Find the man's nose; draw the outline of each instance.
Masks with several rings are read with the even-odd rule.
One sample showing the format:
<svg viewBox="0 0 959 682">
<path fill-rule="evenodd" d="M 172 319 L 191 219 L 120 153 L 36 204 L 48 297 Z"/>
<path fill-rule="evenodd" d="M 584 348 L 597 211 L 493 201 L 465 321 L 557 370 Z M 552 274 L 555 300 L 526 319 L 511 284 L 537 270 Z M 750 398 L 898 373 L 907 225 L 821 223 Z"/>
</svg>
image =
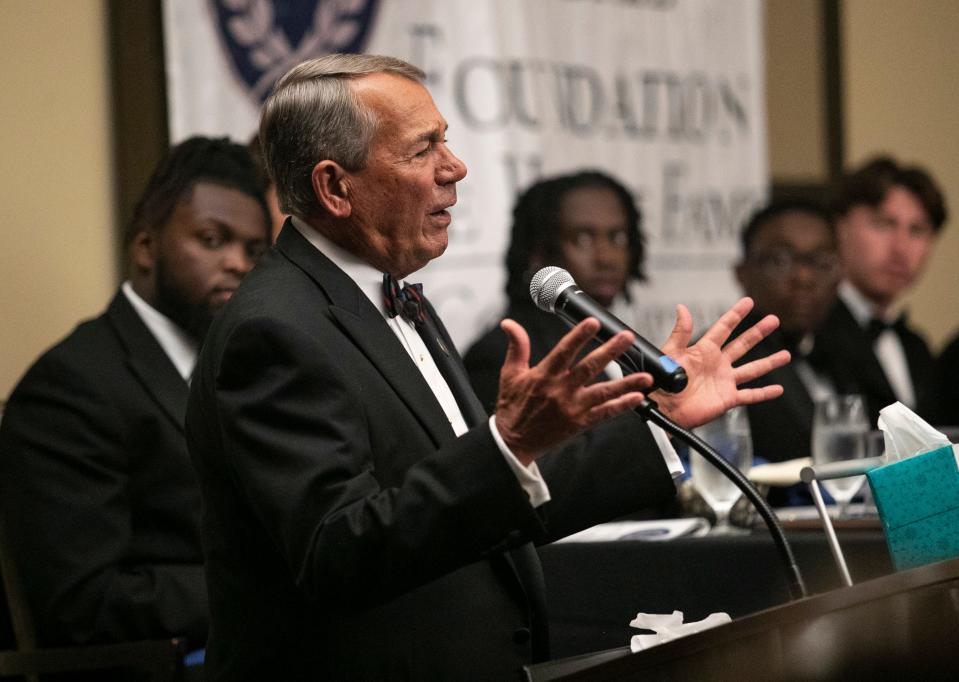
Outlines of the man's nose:
<svg viewBox="0 0 959 682">
<path fill-rule="evenodd" d="M 437 184 L 441 185 L 445 185 L 461 181 L 467 174 L 467 167 L 449 148 L 444 145 L 443 147 L 444 153 L 443 157 L 437 168 Z"/>
<path fill-rule="evenodd" d="M 814 263 L 811 258 L 807 257 L 795 257 L 789 274 L 791 279 L 795 283 L 800 283 L 804 284 L 814 282 L 822 275 L 816 271 Z"/>
<path fill-rule="evenodd" d="M 250 271 L 254 266 L 255 262 L 243 244 L 239 242 L 235 242 L 226 246 L 223 252 L 223 258 L 222 263 L 225 270 L 244 275 Z"/>
<path fill-rule="evenodd" d="M 908 225 L 896 225 L 891 242 L 891 249 L 894 255 L 898 257 L 903 257 L 909 252 L 911 237 Z"/>
<path fill-rule="evenodd" d="M 593 258 L 596 263 L 602 265 L 608 265 L 615 262 L 617 258 L 621 256 L 623 248 L 616 240 L 614 236 L 605 234 L 599 234 L 594 238 L 593 245 Z"/>
</svg>

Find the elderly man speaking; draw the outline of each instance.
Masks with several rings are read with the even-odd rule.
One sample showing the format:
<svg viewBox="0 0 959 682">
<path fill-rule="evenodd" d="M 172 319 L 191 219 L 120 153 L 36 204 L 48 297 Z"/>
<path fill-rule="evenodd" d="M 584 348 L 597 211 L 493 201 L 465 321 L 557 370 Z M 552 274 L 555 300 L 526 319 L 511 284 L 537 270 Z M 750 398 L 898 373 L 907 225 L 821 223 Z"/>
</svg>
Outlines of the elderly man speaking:
<svg viewBox="0 0 959 682">
<path fill-rule="evenodd" d="M 580 351 L 600 328 L 595 318 L 579 323 L 537 366 L 529 367 L 529 342 L 523 327 L 507 319 L 502 325 L 510 340 L 494 414 L 487 417 L 472 392 L 452 343 L 421 290 L 400 281 L 444 253 L 457 186 L 467 170 L 447 145 L 445 121 L 422 83 L 423 72 L 396 59 L 366 55 L 332 55 L 300 64 L 279 80 L 261 115 L 261 141 L 283 210 L 291 215 L 273 249 L 242 285 L 209 332 L 192 386 L 187 418 L 190 449 L 198 469 L 204 498 L 203 535 L 212 617 L 207 666 L 212 680 L 312 679 L 514 679 L 522 665 L 548 656 L 542 573 L 532 546 L 672 495 L 675 488 L 659 447 L 590 451 L 562 446 L 584 430 L 638 406 L 651 379 L 646 373 L 595 383 L 603 368 L 631 344 L 631 333 L 625 331 L 583 356 Z M 687 427 L 707 421 L 730 407 L 777 397 L 780 386 L 746 390 L 736 387 L 788 361 L 786 351 L 733 369 L 732 363 L 778 325 L 770 316 L 723 348 L 727 335 L 752 307 L 744 298 L 690 348 L 691 318 L 682 305 L 666 350 L 688 369 L 690 384 L 681 394 L 658 397 L 662 409 Z"/>
</svg>

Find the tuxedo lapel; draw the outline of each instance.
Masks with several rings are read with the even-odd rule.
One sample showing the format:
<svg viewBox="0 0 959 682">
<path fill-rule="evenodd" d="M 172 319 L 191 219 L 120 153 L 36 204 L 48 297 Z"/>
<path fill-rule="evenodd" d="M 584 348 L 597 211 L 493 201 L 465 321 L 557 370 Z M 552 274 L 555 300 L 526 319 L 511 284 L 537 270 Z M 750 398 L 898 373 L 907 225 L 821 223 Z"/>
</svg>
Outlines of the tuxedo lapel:
<svg viewBox="0 0 959 682">
<path fill-rule="evenodd" d="M 813 401 L 796 368 L 796 363 L 803 362 L 802 358 L 794 354 L 790 363 L 782 367 L 772 370 L 763 380 L 763 385 L 778 384 L 783 385 L 784 393 L 778 398 L 796 429 L 808 429 L 813 417 Z M 789 346 L 781 330 L 777 329 L 759 343 L 749 355 L 749 359 L 756 359 L 768 356 Z M 754 324 L 761 318 L 757 315 L 750 318 Z"/>
<path fill-rule="evenodd" d="M 277 249 L 313 280 L 330 301 L 329 312 L 344 332 L 376 368 L 424 427 L 438 447 L 455 439 L 455 435 L 433 392 L 381 314 L 348 276 L 314 247 L 294 228 L 288 223 L 277 242 Z"/>
<path fill-rule="evenodd" d="M 780 383 L 784 389 L 784 394 L 778 399 L 783 401 L 797 428 L 806 428 L 812 423 L 813 415 L 813 402 L 806 387 L 803 383 L 792 364 L 790 364 L 771 372 L 768 379 L 769 383 Z M 796 362 L 800 360 L 792 360 Z"/>
<path fill-rule="evenodd" d="M 904 352 L 911 380 L 915 393 L 917 413 L 929 422 L 937 422 L 941 417 L 940 412 L 942 408 L 937 403 L 937 399 L 934 388 L 937 382 L 935 374 L 935 361 L 924 339 L 904 325 L 901 330 L 897 330 Z"/>
<path fill-rule="evenodd" d="M 184 423 L 189 387 L 155 338 L 135 311 L 123 292 L 118 291 L 107 310 L 107 317 L 126 350 L 125 364 L 146 391 L 158 404 L 180 430 L 184 430 Z"/>
<path fill-rule="evenodd" d="M 431 324 L 426 328 L 433 327 L 449 357 L 449 371 L 459 375 L 447 381 L 469 427 L 477 426 L 486 420 L 488 416 L 471 385 L 462 359 L 456 349 L 448 332 L 430 302 L 424 296 L 423 301 L 426 307 L 426 315 Z"/>
<path fill-rule="evenodd" d="M 456 437 L 434 394 L 417 368 L 381 316 L 366 300 L 367 306 L 376 317 L 366 314 L 357 315 L 354 311 L 331 305 L 330 311 L 353 341 L 362 351 L 421 422 L 438 446 Z"/>
<path fill-rule="evenodd" d="M 828 319 L 817 332 L 817 343 L 824 343 L 825 351 L 831 353 L 839 365 L 853 368 L 852 377 L 859 385 L 856 390 L 879 396 L 888 403 L 895 401 L 895 395 L 875 354 L 872 342 L 857 322 L 845 304 L 840 300 L 836 304 Z"/>
</svg>

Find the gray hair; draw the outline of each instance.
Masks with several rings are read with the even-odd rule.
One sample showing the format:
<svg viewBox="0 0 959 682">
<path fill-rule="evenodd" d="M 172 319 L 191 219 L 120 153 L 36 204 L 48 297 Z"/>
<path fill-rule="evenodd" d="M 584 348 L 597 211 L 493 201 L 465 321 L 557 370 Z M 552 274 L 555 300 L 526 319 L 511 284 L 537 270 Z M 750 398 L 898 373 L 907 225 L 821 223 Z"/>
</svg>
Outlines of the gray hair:
<svg viewBox="0 0 959 682">
<path fill-rule="evenodd" d="M 426 75 L 419 69 L 399 59 L 383 56 L 359 54 L 332 54 L 304 62 L 294 67 L 278 80 L 263 108 L 260 124 L 260 138 L 269 175 L 276 186 L 280 208 L 285 212 L 305 218 L 315 216 L 320 210 L 312 185 L 312 171 L 317 163 L 326 159 L 334 161 L 350 171 L 362 170 L 366 166 L 371 144 L 378 122 L 375 113 L 360 101 L 348 82 L 359 77 L 383 72 L 395 74 L 421 83 Z"/>
</svg>

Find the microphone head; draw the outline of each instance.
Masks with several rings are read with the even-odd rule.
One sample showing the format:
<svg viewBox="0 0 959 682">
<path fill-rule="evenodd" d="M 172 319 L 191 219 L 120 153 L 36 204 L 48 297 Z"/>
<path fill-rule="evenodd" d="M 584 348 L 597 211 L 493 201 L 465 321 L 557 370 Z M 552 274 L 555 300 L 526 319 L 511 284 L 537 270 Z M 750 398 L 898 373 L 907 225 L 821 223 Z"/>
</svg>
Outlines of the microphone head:
<svg viewBox="0 0 959 682">
<path fill-rule="evenodd" d="M 533 301 L 540 309 L 549 312 L 554 312 L 555 305 L 560 293 L 569 286 L 575 284 L 571 275 L 564 269 L 554 266 L 548 266 L 541 269 L 533 276 L 530 286 L 530 294 Z"/>
</svg>

